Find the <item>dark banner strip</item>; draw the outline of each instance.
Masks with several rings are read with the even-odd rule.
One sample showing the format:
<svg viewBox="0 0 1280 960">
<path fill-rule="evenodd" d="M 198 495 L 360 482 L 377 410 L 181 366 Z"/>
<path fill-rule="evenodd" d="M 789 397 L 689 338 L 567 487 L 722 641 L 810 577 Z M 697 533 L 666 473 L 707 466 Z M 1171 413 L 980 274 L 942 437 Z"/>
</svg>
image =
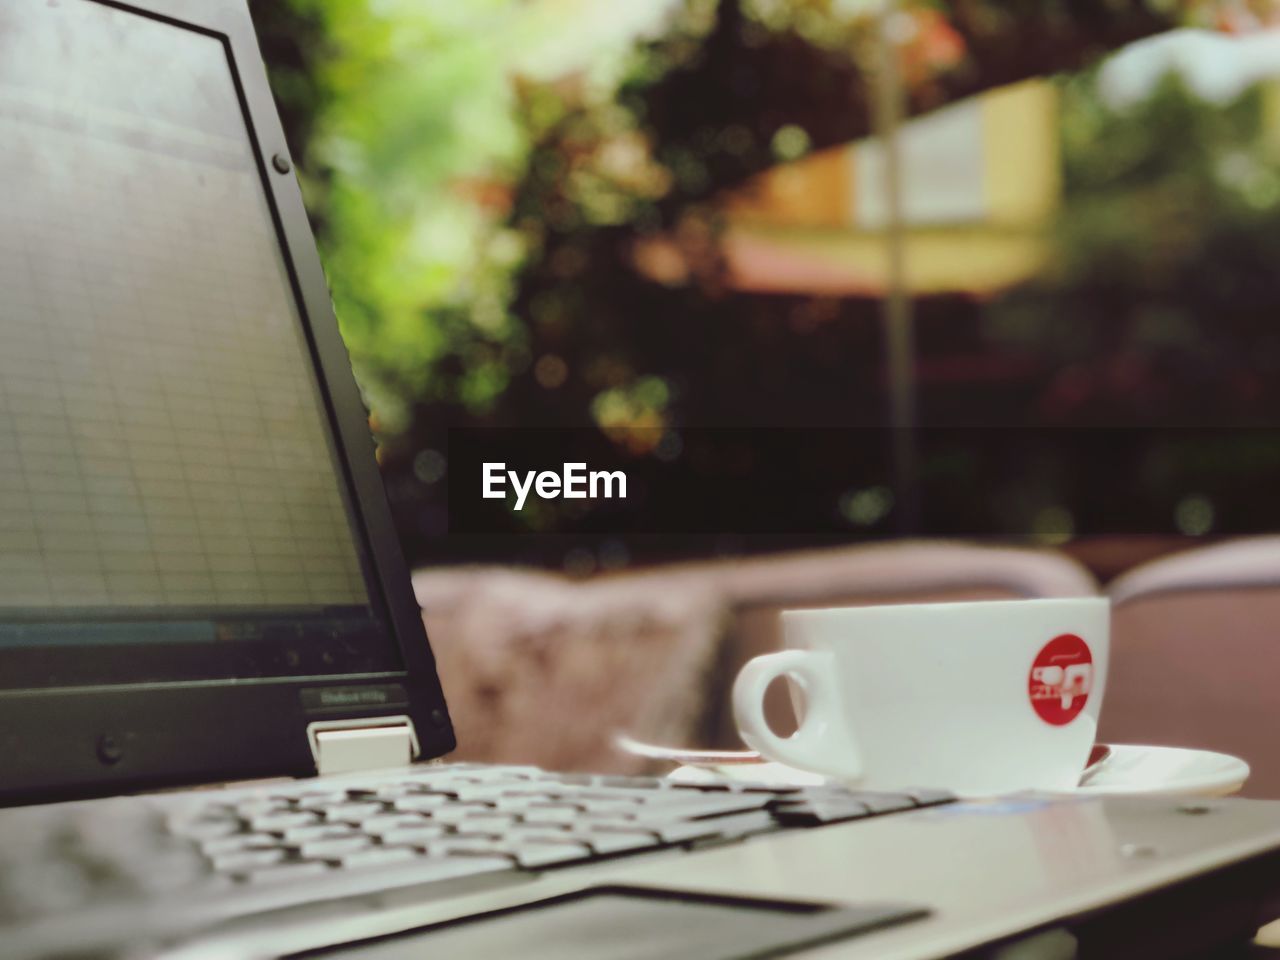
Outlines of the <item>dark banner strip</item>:
<svg viewBox="0 0 1280 960">
<path fill-rule="evenodd" d="M 909 508 L 913 533 L 938 536 L 1063 536 L 1106 533 L 1224 534 L 1280 531 L 1280 428 L 1112 429 L 1042 430 L 946 428 L 912 431 L 906 473 L 896 467 L 894 434 L 880 429 L 713 429 L 616 431 L 531 429 L 451 430 L 435 497 L 447 497 L 448 534 L 698 534 L 765 535 L 894 533 Z"/>
</svg>

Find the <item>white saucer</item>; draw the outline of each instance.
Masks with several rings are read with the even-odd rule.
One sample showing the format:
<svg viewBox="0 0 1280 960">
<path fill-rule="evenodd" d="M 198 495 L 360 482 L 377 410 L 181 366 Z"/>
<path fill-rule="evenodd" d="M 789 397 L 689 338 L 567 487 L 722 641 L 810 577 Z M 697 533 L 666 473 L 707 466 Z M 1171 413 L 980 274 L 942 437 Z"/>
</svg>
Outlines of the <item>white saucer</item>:
<svg viewBox="0 0 1280 960">
<path fill-rule="evenodd" d="M 1219 796 L 1233 793 L 1242 788 L 1250 773 L 1249 765 L 1242 759 L 1226 754 L 1203 750 L 1156 746 L 1112 745 L 1110 754 L 1073 794 L 1158 794 Z"/>
<path fill-rule="evenodd" d="M 1229 755 L 1201 750 L 1152 746 L 1112 745 L 1110 754 L 1089 776 L 1086 783 L 1065 793 L 1076 795 L 1160 794 L 1171 795 L 1221 796 L 1235 792 L 1243 786 L 1250 772 L 1247 762 Z M 825 780 L 822 776 L 771 762 L 739 762 L 713 766 L 680 766 L 668 776 L 686 783 L 724 778 L 744 781 L 801 784 L 819 784 Z"/>
</svg>

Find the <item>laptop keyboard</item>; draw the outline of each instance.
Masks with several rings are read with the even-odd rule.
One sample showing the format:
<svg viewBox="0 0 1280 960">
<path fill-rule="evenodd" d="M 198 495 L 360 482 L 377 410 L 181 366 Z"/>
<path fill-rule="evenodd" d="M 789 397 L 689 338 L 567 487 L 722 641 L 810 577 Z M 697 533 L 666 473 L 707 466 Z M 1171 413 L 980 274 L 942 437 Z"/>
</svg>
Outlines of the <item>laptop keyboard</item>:
<svg viewBox="0 0 1280 960">
<path fill-rule="evenodd" d="M 259 903 L 269 887 L 305 900 L 305 888 L 293 881 L 351 878 L 354 886 L 377 887 L 380 867 L 399 884 L 429 884 L 468 877 L 542 871 L 669 848 L 692 849 L 786 828 L 802 828 L 903 812 L 953 800 L 945 791 L 866 793 L 834 787 L 793 787 L 735 782 L 681 783 L 659 778 L 554 774 L 530 767 L 455 764 L 417 766 L 400 777 L 304 781 L 232 791 L 207 791 L 0 810 L 0 940 L 26 925 L 55 922 L 77 910 L 243 890 Z"/>
<path fill-rule="evenodd" d="M 855 792 L 835 787 L 798 787 L 730 782 L 687 784 L 659 778 L 554 774 L 530 767 L 451 765 L 424 768 L 403 780 L 365 787 L 305 788 L 230 802 L 213 802 L 170 823 L 174 833 L 199 844 L 212 871 L 250 885 L 326 874 L 336 870 L 418 862 L 437 864 L 446 875 L 508 869 L 540 870 L 670 847 L 720 843 L 785 827 L 806 827 L 905 811 L 952 800 L 944 791 L 921 790 L 895 794 Z"/>
</svg>

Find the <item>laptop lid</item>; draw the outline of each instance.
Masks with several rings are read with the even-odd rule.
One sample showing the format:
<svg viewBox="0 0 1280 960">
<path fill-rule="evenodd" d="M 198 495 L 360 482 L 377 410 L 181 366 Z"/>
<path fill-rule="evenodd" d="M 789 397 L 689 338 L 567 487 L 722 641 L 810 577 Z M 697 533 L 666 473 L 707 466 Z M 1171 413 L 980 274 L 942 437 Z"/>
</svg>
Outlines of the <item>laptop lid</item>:
<svg viewBox="0 0 1280 960">
<path fill-rule="evenodd" d="M 374 460 L 367 419 L 338 330 L 246 7 L 241 0 L 49 0 L 0 6 L 0 644 L 0 802 L 105 793 L 165 784 L 315 772 L 317 732 L 368 721 L 407 729 L 423 757 L 444 754 L 455 740 Z"/>
</svg>

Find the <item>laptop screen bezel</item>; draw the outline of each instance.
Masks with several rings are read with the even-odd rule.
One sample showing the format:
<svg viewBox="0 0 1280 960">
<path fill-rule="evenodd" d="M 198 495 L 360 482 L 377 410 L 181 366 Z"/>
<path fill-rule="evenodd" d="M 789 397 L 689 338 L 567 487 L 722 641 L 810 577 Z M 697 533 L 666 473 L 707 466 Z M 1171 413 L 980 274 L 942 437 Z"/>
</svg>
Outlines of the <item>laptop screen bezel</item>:
<svg viewBox="0 0 1280 960">
<path fill-rule="evenodd" d="M 81 3 L 96 3 L 213 37 L 225 46 L 301 323 L 309 345 L 341 475 L 372 575 L 402 668 L 368 673 L 216 679 L 195 676 L 172 681 L 0 690 L 0 742 L 8 759 L 0 776 L 0 803 L 107 794 L 156 786 L 316 772 L 306 727 L 314 721 L 407 715 L 413 722 L 422 757 L 437 757 L 453 749 L 455 741 L 439 679 L 377 466 L 366 412 L 335 317 L 329 292 L 245 0 L 64 0 Z M 112 656 L 110 648 L 82 656 Z"/>
</svg>

